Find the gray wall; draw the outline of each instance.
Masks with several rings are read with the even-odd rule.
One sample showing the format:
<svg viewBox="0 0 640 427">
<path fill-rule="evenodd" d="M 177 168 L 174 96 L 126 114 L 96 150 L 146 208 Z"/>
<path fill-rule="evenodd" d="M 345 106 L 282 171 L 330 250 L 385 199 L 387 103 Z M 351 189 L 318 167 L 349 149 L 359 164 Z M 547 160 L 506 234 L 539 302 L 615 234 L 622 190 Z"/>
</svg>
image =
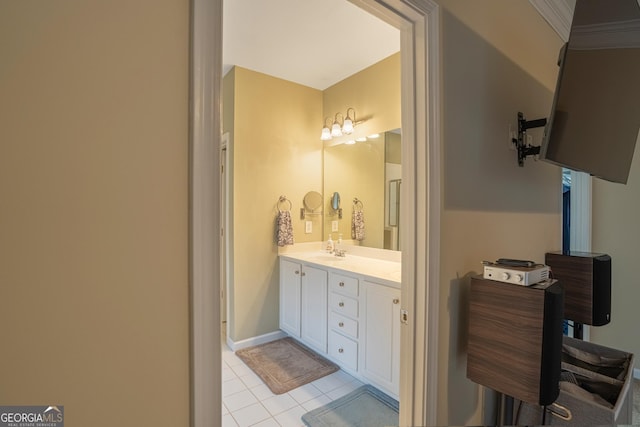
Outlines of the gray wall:
<svg viewBox="0 0 640 427">
<path fill-rule="evenodd" d="M 640 323 L 640 287 L 637 269 L 640 262 L 638 247 L 640 240 L 640 228 L 638 224 L 638 212 L 640 212 L 640 142 L 637 142 L 627 185 L 615 184 L 598 179 L 593 179 L 592 242 L 592 251 L 610 254 L 612 261 L 612 296 L 611 321 L 608 325 L 590 328 L 592 342 L 634 353 L 637 358 L 640 353 L 640 344 L 637 328 Z"/>
<path fill-rule="evenodd" d="M 560 249 L 561 223 L 561 171 L 558 167 L 529 159 L 524 168 L 518 167 L 515 152 L 509 148 L 509 123 L 515 128 L 517 112 L 522 111 L 529 120 L 549 115 L 557 71 L 556 60 L 561 41 L 527 1 L 493 1 L 443 0 L 442 30 L 443 88 L 443 202 L 442 219 L 439 357 L 439 425 L 469 425 L 494 424 L 490 411 L 484 413 L 485 397 L 484 389 L 466 379 L 466 354 L 469 275 L 481 273 L 481 261 L 507 257 L 544 261 L 544 252 Z M 542 131 L 531 131 L 535 145 L 540 143 Z"/>
</svg>

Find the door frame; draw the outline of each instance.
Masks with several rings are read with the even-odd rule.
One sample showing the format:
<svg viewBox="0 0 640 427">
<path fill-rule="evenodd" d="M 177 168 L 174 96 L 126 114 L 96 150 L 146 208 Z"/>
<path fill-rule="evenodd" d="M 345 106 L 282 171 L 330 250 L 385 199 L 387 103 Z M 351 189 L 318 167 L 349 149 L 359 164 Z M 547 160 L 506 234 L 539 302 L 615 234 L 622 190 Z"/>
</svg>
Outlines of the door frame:
<svg viewBox="0 0 640 427">
<path fill-rule="evenodd" d="M 222 93 L 222 0 L 190 0 L 190 71 L 189 128 L 189 275 L 190 391 L 190 427 L 205 427 L 219 425 L 221 418 L 221 349 L 220 324 L 220 248 L 218 242 L 221 221 L 219 205 L 220 189 L 218 169 L 220 162 L 220 151 L 219 146 L 222 135 L 221 103 Z"/>
<path fill-rule="evenodd" d="M 230 214 L 230 197 L 229 190 L 230 174 L 232 171 L 229 166 L 230 133 L 226 132 L 222 136 L 220 143 L 220 174 L 221 178 L 220 187 L 220 199 L 222 202 L 220 208 L 221 221 L 220 225 L 221 231 L 219 234 L 220 238 L 220 258 L 221 262 L 220 269 L 221 299 L 222 299 L 221 312 L 221 320 L 226 321 L 225 330 L 226 337 L 230 335 L 229 327 L 230 323 L 228 318 L 230 314 L 230 301 L 229 297 L 230 293 L 229 264 L 230 265 L 228 249 L 230 248 L 229 232 L 230 228 L 229 218 Z"/>
<path fill-rule="evenodd" d="M 401 214 L 401 222 L 408 225 L 400 230 L 403 243 L 401 309 L 407 313 L 407 322 L 402 324 L 401 349 L 400 425 L 437 425 L 438 367 L 437 360 L 438 348 L 439 264 L 441 195 L 440 76 L 439 5 L 432 0 L 348 0 L 401 30 L 401 35 L 403 160 L 403 175 L 402 198 L 406 207 Z M 190 247 L 190 379 L 191 427 L 217 426 L 221 418 L 221 361 L 219 284 L 220 252 L 218 237 L 220 226 L 219 198 L 220 194 L 218 167 L 220 160 L 222 77 L 222 0 L 191 0 L 190 98 L 189 223 Z"/>
</svg>

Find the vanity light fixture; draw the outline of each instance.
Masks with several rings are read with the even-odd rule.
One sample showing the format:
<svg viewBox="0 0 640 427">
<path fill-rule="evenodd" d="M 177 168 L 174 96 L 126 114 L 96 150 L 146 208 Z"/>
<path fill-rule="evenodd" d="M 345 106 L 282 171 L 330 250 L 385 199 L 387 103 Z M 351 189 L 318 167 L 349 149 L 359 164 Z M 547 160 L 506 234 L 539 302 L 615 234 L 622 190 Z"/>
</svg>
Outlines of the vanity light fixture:
<svg viewBox="0 0 640 427">
<path fill-rule="evenodd" d="M 326 117 L 322 130 L 320 139 L 324 141 L 330 140 L 335 137 L 339 137 L 353 133 L 355 125 L 357 124 L 356 119 L 356 110 L 352 107 L 348 107 L 346 113 L 346 119 L 341 112 L 335 114 L 332 125 L 329 127 L 326 122 L 331 119 Z"/>
<path fill-rule="evenodd" d="M 327 126 L 327 121 L 331 119 L 327 117 L 325 120 L 324 126 L 321 133 L 321 137 L 320 139 L 324 141 L 333 139 L 332 138 L 331 133 L 331 131 L 328 125 Z"/>
<path fill-rule="evenodd" d="M 343 132 L 342 131 L 342 127 L 338 121 L 338 115 L 342 116 L 342 113 L 338 112 L 335 116 L 333 126 L 332 124 L 331 132 L 331 136 L 334 137 L 338 137 L 342 136 Z"/>
<path fill-rule="evenodd" d="M 352 133 L 354 129 L 355 115 L 355 109 L 351 107 L 349 107 L 346 112 L 346 118 L 345 118 L 343 123 L 342 130 L 343 133 L 348 135 Z M 353 111 L 353 119 L 350 117 L 349 112 L 350 110 Z"/>
</svg>

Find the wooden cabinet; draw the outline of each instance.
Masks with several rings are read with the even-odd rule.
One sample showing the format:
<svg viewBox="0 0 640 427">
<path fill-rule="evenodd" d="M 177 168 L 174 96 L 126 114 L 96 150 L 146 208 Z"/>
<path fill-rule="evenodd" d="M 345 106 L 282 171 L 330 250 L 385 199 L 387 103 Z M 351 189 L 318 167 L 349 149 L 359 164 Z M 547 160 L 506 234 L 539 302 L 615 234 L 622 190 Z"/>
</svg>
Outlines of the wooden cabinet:
<svg viewBox="0 0 640 427">
<path fill-rule="evenodd" d="M 364 318 L 362 322 L 364 326 L 362 360 L 361 367 L 362 375 L 383 389 L 397 396 L 399 392 L 400 320 L 400 290 L 368 281 L 363 281 Z"/>
<path fill-rule="evenodd" d="M 529 286 L 522 286 L 485 279 L 480 276 L 471 277 L 469 297 L 467 356 L 467 377 L 474 382 L 525 402 L 541 405 L 548 405 L 555 401 L 559 392 L 558 383 L 561 372 L 563 301 L 563 289 L 560 282 L 552 279 Z"/>
</svg>

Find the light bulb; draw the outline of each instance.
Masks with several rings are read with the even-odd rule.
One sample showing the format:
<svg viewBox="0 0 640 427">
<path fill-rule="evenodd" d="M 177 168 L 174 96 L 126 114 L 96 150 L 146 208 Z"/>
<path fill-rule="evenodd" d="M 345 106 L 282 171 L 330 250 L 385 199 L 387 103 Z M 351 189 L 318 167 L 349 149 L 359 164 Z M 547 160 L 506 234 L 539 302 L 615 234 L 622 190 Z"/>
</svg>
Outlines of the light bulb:
<svg viewBox="0 0 640 427">
<path fill-rule="evenodd" d="M 330 129 L 328 127 L 324 127 L 322 130 L 320 139 L 324 141 L 329 140 L 333 139 L 332 138 Z"/>
<path fill-rule="evenodd" d="M 342 132 L 347 135 L 352 133 L 354 129 L 353 123 L 351 119 L 347 117 L 344 121 L 343 127 L 342 128 Z"/>
<path fill-rule="evenodd" d="M 338 137 L 342 136 L 342 131 L 340 125 L 336 120 L 332 126 L 331 133 L 332 138 L 333 137 Z"/>
</svg>

